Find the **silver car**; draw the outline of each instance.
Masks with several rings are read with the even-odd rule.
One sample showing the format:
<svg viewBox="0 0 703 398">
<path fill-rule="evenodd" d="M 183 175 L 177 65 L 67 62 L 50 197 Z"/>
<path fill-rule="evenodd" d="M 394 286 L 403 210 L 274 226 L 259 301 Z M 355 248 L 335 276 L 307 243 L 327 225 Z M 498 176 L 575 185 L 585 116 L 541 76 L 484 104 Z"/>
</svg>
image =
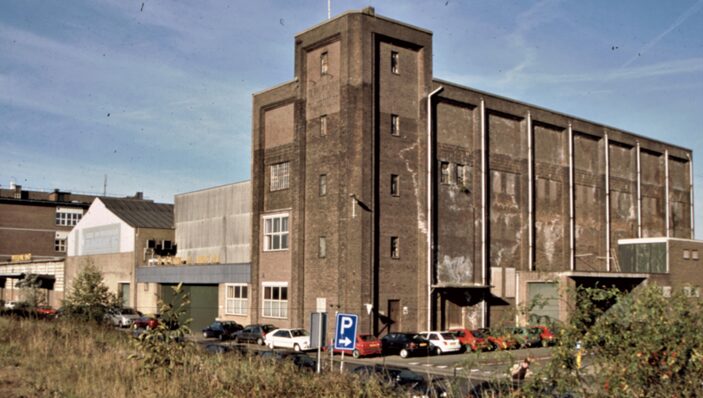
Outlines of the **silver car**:
<svg viewBox="0 0 703 398">
<path fill-rule="evenodd" d="M 132 308 L 120 308 L 108 311 L 105 317 L 107 321 L 111 323 L 111 325 L 118 327 L 130 327 L 134 321 L 143 315 L 139 312 Z"/>
</svg>

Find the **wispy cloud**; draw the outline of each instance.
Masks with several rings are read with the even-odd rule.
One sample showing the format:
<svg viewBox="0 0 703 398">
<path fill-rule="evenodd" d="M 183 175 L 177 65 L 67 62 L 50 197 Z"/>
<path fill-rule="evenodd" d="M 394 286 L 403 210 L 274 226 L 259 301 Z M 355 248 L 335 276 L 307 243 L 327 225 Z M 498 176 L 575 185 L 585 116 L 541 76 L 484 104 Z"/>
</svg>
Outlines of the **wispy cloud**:
<svg viewBox="0 0 703 398">
<path fill-rule="evenodd" d="M 703 6 L 703 0 L 699 0 L 681 14 L 672 24 L 638 50 L 636 54 L 624 63 L 620 68 L 626 68 L 633 63 L 643 54 L 644 54 L 659 43 L 662 39 L 677 28 L 692 16 L 699 12 Z"/>
</svg>

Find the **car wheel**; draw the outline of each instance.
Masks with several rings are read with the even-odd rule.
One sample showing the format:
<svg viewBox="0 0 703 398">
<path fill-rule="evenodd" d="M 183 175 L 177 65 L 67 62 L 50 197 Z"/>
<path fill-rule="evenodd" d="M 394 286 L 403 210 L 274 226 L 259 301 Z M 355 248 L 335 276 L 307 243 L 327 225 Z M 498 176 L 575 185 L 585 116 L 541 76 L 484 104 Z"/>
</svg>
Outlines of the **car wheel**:
<svg viewBox="0 0 703 398">
<path fill-rule="evenodd" d="M 264 341 L 260 336 L 258 339 L 257 337 L 256 343 L 259 345 L 264 345 Z"/>
<path fill-rule="evenodd" d="M 355 349 L 352 352 L 352 356 L 354 359 L 358 359 L 360 357 L 360 353 L 359 350 Z"/>
<path fill-rule="evenodd" d="M 399 354 L 401 358 L 407 358 L 409 353 L 406 349 L 402 349 Z"/>
<path fill-rule="evenodd" d="M 299 352 L 301 351 L 300 346 L 298 344 L 294 344 L 294 348 L 293 346 L 294 351 Z"/>
<path fill-rule="evenodd" d="M 220 341 L 224 341 L 225 340 L 225 336 L 224 334 L 220 334 L 218 337 L 218 338 Z"/>
<path fill-rule="evenodd" d="M 271 343 L 268 343 L 268 347 L 273 350 L 275 348 L 273 342 L 269 342 Z"/>
<path fill-rule="evenodd" d="M 434 352 L 438 356 L 442 354 L 442 350 L 438 347 L 435 347 Z"/>
<path fill-rule="evenodd" d="M 203 336 L 204 338 L 208 338 L 208 334 L 205 332 L 203 332 Z"/>
</svg>

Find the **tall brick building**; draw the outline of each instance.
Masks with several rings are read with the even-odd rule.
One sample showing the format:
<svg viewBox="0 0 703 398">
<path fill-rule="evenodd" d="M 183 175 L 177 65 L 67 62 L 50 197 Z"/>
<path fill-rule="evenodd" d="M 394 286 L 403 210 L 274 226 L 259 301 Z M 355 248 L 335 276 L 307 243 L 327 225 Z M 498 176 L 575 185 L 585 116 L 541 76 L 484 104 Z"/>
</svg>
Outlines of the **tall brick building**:
<svg viewBox="0 0 703 398">
<path fill-rule="evenodd" d="M 622 269 L 617 260 L 618 239 L 654 237 L 693 238 L 691 151 L 603 125 L 436 79 L 432 72 L 432 32 L 376 15 L 372 7 L 362 11 L 345 13 L 295 36 L 295 79 L 254 95 L 252 191 L 252 319 L 284 326 L 307 326 L 309 313 L 318 310 L 352 312 L 361 315 L 361 331 L 377 333 L 457 326 L 475 327 L 515 320 L 516 307 L 539 294 L 552 300 L 543 314 L 558 317 L 557 284 L 590 284 L 610 282 L 627 289 L 647 279 L 649 273 Z"/>
</svg>

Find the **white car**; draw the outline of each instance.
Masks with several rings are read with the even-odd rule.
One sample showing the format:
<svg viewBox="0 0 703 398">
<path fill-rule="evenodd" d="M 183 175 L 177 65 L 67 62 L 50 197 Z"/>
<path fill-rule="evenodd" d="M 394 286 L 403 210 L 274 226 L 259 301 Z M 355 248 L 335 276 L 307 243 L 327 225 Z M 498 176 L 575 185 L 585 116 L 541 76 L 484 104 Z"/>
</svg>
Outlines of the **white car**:
<svg viewBox="0 0 703 398">
<path fill-rule="evenodd" d="M 105 319 L 110 322 L 113 326 L 122 327 L 130 327 L 134 321 L 142 316 L 141 313 L 131 308 L 122 308 L 118 309 L 111 310 L 105 315 Z"/>
<path fill-rule="evenodd" d="M 429 340 L 434 353 L 438 355 L 453 352 L 459 352 L 462 347 L 461 343 L 453 333 L 446 331 L 426 331 L 424 332 L 420 332 L 419 335 Z"/>
<path fill-rule="evenodd" d="M 310 349 L 310 335 L 306 330 L 299 328 L 295 328 L 291 329 L 276 329 L 266 334 L 265 339 L 265 345 L 272 349 L 279 347 L 292 349 L 296 351 L 305 351 Z"/>
</svg>

